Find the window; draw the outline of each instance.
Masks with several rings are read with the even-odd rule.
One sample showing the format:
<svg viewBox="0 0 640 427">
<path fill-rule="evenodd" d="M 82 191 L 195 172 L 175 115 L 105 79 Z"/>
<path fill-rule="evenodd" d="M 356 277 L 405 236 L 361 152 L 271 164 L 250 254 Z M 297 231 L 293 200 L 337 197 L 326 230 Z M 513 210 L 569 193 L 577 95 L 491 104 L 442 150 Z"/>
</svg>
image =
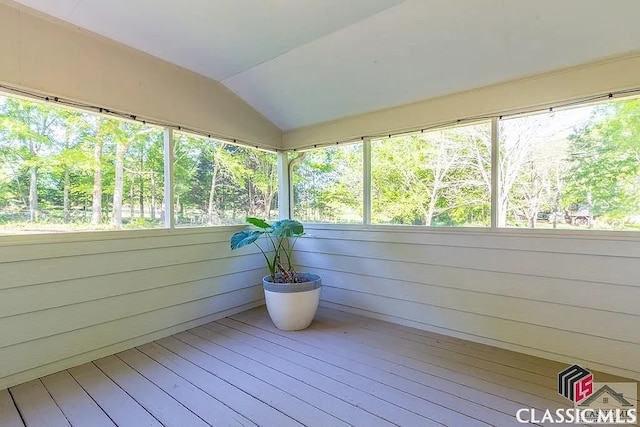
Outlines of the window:
<svg viewBox="0 0 640 427">
<path fill-rule="evenodd" d="M 444 226 L 490 226 L 491 184 L 491 131 L 490 122 L 382 139 L 372 141 L 372 222 L 379 224 L 398 224 Z"/>
<path fill-rule="evenodd" d="M 635 230 L 640 228 L 640 99 L 614 102 L 504 120 L 500 121 L 500 184 L 502 195 L 499 200 L 497 215 L 501 225 L 512 227 L 615 230 Z"/>
<path fill-rule="evenodd" d="M 496 120 L 498 129 L 485 122 L 371 140 L 371 200 L 363 200 L 364 143 L 343 144 L 290 154 L 293 217 L 305 222 L 362 224 L 366 216 L 374 224 L 395 224 L 457 227 L 488 227 L 493 217 L 499 227 L 572 230 L 640 230 L 640 99 L 627 99 Z M 41 102 L 0 95 L 0 234 L 152 228 L 165 226 L 164 129 L 132 121 L 65 108 L 51 102 Z M 247 215 L 273 220 L 278 217 L 277 194 L 277 166 L 276 154 L 176 131 L 174 142 L 174 214 L 176 227 L 243 224 Z M 498 134 L 497 159 L 491 159 L 492 129 Z M 491 211 L 492 176 L 497 176 L 495 201 L 496 212 Z"/>
<path fill-rule="evenodd" d="M 608 397 L 603 397 L 602 402 L 602 403 L 607 404 L 609 401 Z"/>
<path fill-rule="evenodd" d="M 317 149 L 293 155 L 300 156 L 300 161 L 294 161 L 292 177 L 294 201 L 294 217 L 300 221 L 311 222 L 340 223 L 363 223 L 363 158 L 362 143 Z"/>
<path fill-rule="evenodd" d="M 0 233 L 33 232 L 48 232 L 161 227 L 163 214 L 163 134 L 161 129 L 136 123 L 63 108 L 54 105 L 11 97 L 0 96 Z"/>
<path fill-rule="evenodd" d="M 236 224 L 244 224 L 246 216 L 254 216 L 267 219 L 277 218 L 277 171 L 275 154 L 178 132 L 174 132 L 174 182 L 175 226 L 179 227 Z"/>
</svg>

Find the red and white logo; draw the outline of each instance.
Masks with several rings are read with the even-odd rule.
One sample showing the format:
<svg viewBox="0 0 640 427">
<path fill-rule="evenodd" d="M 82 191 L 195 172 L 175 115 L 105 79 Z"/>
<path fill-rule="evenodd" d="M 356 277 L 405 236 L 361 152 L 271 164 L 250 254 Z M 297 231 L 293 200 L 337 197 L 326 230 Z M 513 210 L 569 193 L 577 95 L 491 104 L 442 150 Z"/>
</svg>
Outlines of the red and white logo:
<svg viewBox="0 0 640 427">
<path fill-rule="evenodd" d="M 535 408 L 520 408 L 516 413 L 517 423 L 528 424 L 603 424 L 607 425 L 616 424 L 629 424 L 636 425 L 637 417 L 637 384 L 633 382 L 616 382 L 602 383 L 594 382 L 594 377 L 592 373 L 578 365 L 572 365 L 558 374 L 558 393 L 572 402 L 574 407 L 539 410 Z"/>
<path fill-rule="evenodd" d="M 594 390 L 593 383 L 593 374 L 587 370 L 577 365 L 573 365 L 558 374 L 558 393 L 576 404 L 584 400 L 593 394 Z"/>
</svg>

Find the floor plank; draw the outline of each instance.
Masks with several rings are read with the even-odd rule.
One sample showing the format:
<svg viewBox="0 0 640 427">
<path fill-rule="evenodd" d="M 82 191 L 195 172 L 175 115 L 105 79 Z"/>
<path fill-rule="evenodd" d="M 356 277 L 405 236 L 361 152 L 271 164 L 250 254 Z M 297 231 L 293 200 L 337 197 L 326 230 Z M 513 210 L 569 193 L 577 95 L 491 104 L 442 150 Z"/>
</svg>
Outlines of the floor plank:
<svg viewBox="0 0 640 427">
<path fill-rule="evenodd" d="M 541 382 L 533 381 L 539 384 L 543 384 L 546 388 L 555 389 L 558 374 L 568 366 L 563 363 L 501 349 L 428 332 L 367 318 L 353 314 L 331 309 L 321 308 L 318 314 L 318 318 L 324 321 L 334 322 L 336 321 L 351 324 L 355 324 L 374 333 L 381 333 L 410 341 L 417 345 L 425 344 L 445 350 L 479 359 L 483 362 L 493 362 L 510 368 L 512 373 L 519 378 L 527 380 L 531 374 L 535 374 L 538 379 L 547 378 Z M 596 371 L 591 371 L 598 382 L 625 382 L 629 380 L 621 377 Z M 525 375 L 520 375 L 520 371 L 525 371 Z"/>
<path fill-rule="evenodd" d="M 479 403 L 489 394 L 514 402 L 518 407 L 529 406 L 540 409 L 550 407 L 569 407 L 564 402 L 560 403 L 529 393 L 521 383 L 514 386 L 502 383 L 500 378 L 495 378 L 490 375 L 478 378 L 456 371 L 456 366 L 443 367 L 420 360 L 409 358 L 397 353 L 398 349 L 394 348 L 386 351 L 366 347 L 355 335 L 348 338 L 342 338 L 345 334 L 336 328 L 329 329 L 323 333 L 318 331 L 314 333 L 307 331 L 303 334 L 297 334 L 278 330 L 260 313 L 245 312 L 230 319 L 221 320 L 220 323 L 226 324 L 230 321 L 238 321 L 248 326 L 257 328 L 252 334 L 262 336 L 265 330 L 283 338 L 301 342 L 311 346 L 307 351 L 311 354 L 315 351 L 326 349 L 328 353 L 344 357 L 355 361 L 359 361 L 375 368 L 380 368 L 394 374 L 429 386 L 437 378 L 454 383 L 453 390 L 448 390 L 459 396 L 468 396 L 469 400 Z M 329 340 L 324 338 L 325 333 L 333 338 Z M 550 394 L 555 390 L 545 390 L 545 394 Z M 515 414 L 509 408 L 504 412 Z"/>
<path fill-rule="evenodd" d="M 239 389 L 234 385 L 225 381 L 194 363 L 162 346 L 157 342 L 137 347 L 140 351 L 169 369 L 237 412 L 242 414 L 251 421 L 259 425 L 273 425 L 289 427 L 299 427 L 301 424 L 265 403 L 255 398 L 250 394 Z"/>
<path fill-rule="evenodd" d="M 397 388 L 390 387 L 381 382 L 376 382 L 355 373 L 348 367 L 343 367 L 332 365 L 285 348 L 279 348 L 275 345 L 270 347 L 266 341 L 258 342 L 245 335 L 244 341 L 255 345 L 255 347 L 234 345 L 229 338 L 213 331 L 223 332 L 222 325 L 211 324 L 206 326 L 212 330 L 207 338 L 218 343 L 235 347 L 244 354 L 248 354 L 255 349 L 254 356 L 264 360 L 269 353 L 279 356 L 272 357 L 270 365 L 292 375 L 298 374 L 294 366 L 310 366 L 310 372 L 305 371 L 302 377 L 307 379 L 315 385 L 322 384 L 321 379 L 325 379 L 326 390 L 346 401 L 352 401 L 360 407 L 367 408 L 384 416 L 388 420 L 401 425 L 408 421 L 405 412 L 409 412 L 420 415 L 428 419 L 432 424 L 463 425 L 483 425 L 478 420 L 450 410 Z M 427 425 L 429 421 L 416 419 L 415 415 L 410 415 L 414 423 L 421 422 L 421 425 Z M 237 332 L 227 332 L 234 337 L 239 337 Z"/>
<path fill-rule="evenodd" d="M 291 414 L 305 419 L 309 417 L 304 411 L 300 411 L 295 405 L 299 403 L 299 400 L 284 394 L 274 387 L 218 360 L 197 348 L 184 341 L 178 335 L 157 341 L 161 345 L 171 351 L 178 353 L 182 357 L 188 360 L 225 381 L 275 409 L 290 419 L 282 418 L 279 425 L 299 425 L 303 423 Z"/>
<path fill-rule="evenodd" d="M 177 339 L 193 348 L 189 357 L 198 358 L 198 364 L 211 372 L 217 372 L 221 375 L 225 375 L 226 379 L 246 391 L 251 393 L 257 398 L 278 408 L 284 413 L 297 420 L 307 426 L 315 426 L 320 427 L 330 425 L 342 426 L 347 425 L 329 414 L 311 405 L 293 393 L 289 393 L 278 388 L 271 383 L 244 371 L 216 357 L 215 344 L 208 342 L 197 336 L 187 332 L 175 335 Z"/>
<path fill-rule="evenodd" d="M 352 352 L 346 347 L 339 351 L 327 351 L 327 346 L 314 346 L 314 340 L 299 340 L 280 335 L 274 330 L 269 331 L 231 319 L 224 319 L 219 323 L 250 335 L 255 339 L 266 340 L 270 343 L 294 350 L 310 357 L 320 359 L 334 366 L 341 366 L 371 378 L 389 381 L 395 379 L 394 384 L 402 384 L 403 389 L 420 390 L 416 394 L 425 398 L 434 392 L 423 388 L 427 387 L 433 389 L 437 393 L 449 394 L 507 414 L 511 414 L 522 406 L 516 402 L 485 392 L 487 391 L 471 388 L 468 384 L 463 384 L 430 374 L 421 374 L 415 371 L 380 359 L 376 359 L 360 352 Z M 510 390 L 506 390 L 507 395 Z"/>
<path fill-rule="evenodd" d="M 109 378 L 92 363 L 90 363 L 67 370 L 82 387 L 110 417 L 119 427 L 161 427 L 161 423 L 152 416 L 130 396 Z"/>
<path fill-rule="evenodd" d="M 116 427 L 113 422 L 81 387 L 67 371 L 64 371 L 41 378 L 43 384 L 58 406 L 72 425 L 90 425 L 93 427 Z"/>
<path fill-rule="evenodd" d="M 0 426 L 5 427 L 24 427 L 24 424 L 10 394 L 8 390 L 0 390 Z"/>
<path fill-rule="evenodd" d="M 93 362 L 94 364 L 166 427 L 181 427 L 185 426 L 196 427 L 208 427 L 207 423 L 167 394 L 150 381 L 145 378 L 121 360 L 115 356 L 110 356 Z"/>
<path fill-rule="evenodd" d="M 132 349 L 116 355 L 123 361 L 190 410 L 212 426 L 254 426 L 256 425 L 176 374 L 136 349 Z"/>
<path fill-rule="evenodd" d="M 542 386 L 545 390 L 554 387 L 556 383 L 556 377 L 548 372 L 541 374 L 541 370 L 534 372 L 501 363 L 494 358 L 488 360 L 478 356 L 475 352 L 468 352 L 462 353 L 416 341 L 403 338 L 396 335 L 385 334 L 378 331 L 364 328 L 357 324 L 350 322 L 341 322 L 327 316 L 318 315 L 314 327 L 339 327 L 343 333 L 355 333 L 361 338 L 366 341 L 368 345 L 385 350 L 390 348 L 403 350 L 403 354 L 421 359 L 425 358 L 440 364 L 453 362 L 485 371 L 491 375 L 499 375 L 514 378 L 527 383 L 531 386 Z"/>
<path fill-rule="evenodd" d="M 476 357 L 489 361 L 497 361 L 506 365 L 531 372 L 545 374 L 552 373 L 552 377 L 567 366 L 562 363 L 477 343 L 405 326 L 376 319 L 368 318 L 355 314 L 319 306 L 318 316 L 355 324 L 366 329 L 430 345 L 461 354 L 472 354 Z"/>
<path fill-rule="evenodd" d="M 14 387 L 10 389 L 11 394 L 25 422 L 28 427 L 69 427 L 70 423 L 47 391 L 41 381 L 37 379 Z"/>
<path fill-rule="evenodd" d="M 327 316 L 319 315 L 313 329 L 321 330 L 337 328 L 344 334 L 353 333 L 364 340 L 365 345 L 385 350 L 390 349 L 401 349 L 402 353 L 412 357 L 417 353 L 421 354 L 421 358 L 443 365 L 454 362 L 456 366 L 470 366 L 486 372 L 492 375 L 498 375 L 520 379 L 522 381 L 547 388 L 556 383 L 550 376 L 540 375 L 539 371 L 532 373 L 517 367 L 507 366 L 496 362 L 495 358 L 488 360 L 478 356 L 474 351 L 468 351 L 463 353 L 449 350 L 441 347 L 429 345 L 423 342 L 402 338 L 395 334 L 387 334 L 370 329 L 364 328 L 354 322 L 338 321 Z"/>
<path fill-rule="evenodd" d="M 279 341 L 273 334 L 263 331 L 260 338 L 224 325 L 220 322 L 206 325 L 206 327 L 246 344 L 237 349 L 248 355 L 252 350 L 256 358 L 263 354 L 276 354 L 284 360 L 283 368 L 288 370 L 292 366 L 308 366 L 322 375 L 339 380 L 352 386 L 360 386 L 363 391 L 373 392 L 374 395 L 383 396 L 385 390 L 396 391 L 392 400 L 413 410 L 434 421 L 451 425 L 473 425 L 481 421 L 496 425 L 512 425 L 512 416 L 461 398 L 452 393 L 445 392 L 405 379 L 398 377 L 383 370 L 341 357 L 333 357 L 319 349 L 310 347 L 293 340 L 282 345 L 272 341 Z M 222 338 L 217 337 L 216 342 L 222 342 Z M 305 371 L 302 377 L 308 378 Z M 247 349 L 248 344 L 254 347 Z M 463 414 L 474 414 L 469 416 Z"/>
<path fill-rule="evenodd" d="M 199 328 L 191 331 L 199 336 L 222 346 L 234 352 L 230 357 L 235 359 L 244 357 L 249 358 L 255 362 L 255 371 L 272 370 L 276 369 L 286 375 L 271 376 L 270 382 L 284 390 L 288 389 L 304 396 L 305 400 L 344 421 L 351 424 L 361 423 L 370 426 L 390 426 L 395 425 L 381 418 L 366 410 L 365 406 L 352 394 L 345 399 L 339 398 L 345 391 L 349 392 L 351 388 L 347 385 L 327 378 L 306 367 L 287 363 L 286 359 L 279 359 L 261 349 L 248 346 L 238 341 L 231 343 L 222 336 L 212 335 L 210 330 Z M 304 378 L 304 383 L 296 378 Z M 250 369 L 245 364 L 245 369 Z"/>
<path fill-rule="evenodd" d="M 509 375 L 476 366 L 474 357 L 468 357 L 465 363 L 443 354 L 433 354 L 421 351 L 405 344 L 402 340 L 393 339 L 380 335 L 364 332 L 359 328 L 348 323 L 333 323 L 318 317 L 304 335 L 304 339 L 310 339 L 315 341 L 317 345 L 337 350 L 341 350 L 344 346 L 348 346 L 358 352 L 367 354 L 383 360 L 424 372 L 430 372 L 434 367 L 443 369 L 447 372 L 442 372 L 443 376 L 462 374 L 466 382 L 476 378 L 488 382 L 509 387 L 517 391 L 524 391 L 528 394 L 540 397 L 547 401 L 566 406 L 566 401 L 555 392 L 555 382 L 549 382 L 545 385 L 536 384 L 519 378 L 517 372 L 513 372 Z M 250 319 L 261 322 L 260 324 L 279 333 L 263 315 L 255 311 L 249 311 L 233 317 L 235 319 Z"/>
<path fill-rule="evenodd" d="M 518 426 L 515 414 L 518 409 L 530 407 L 540 410 L 570 407 L 569 402 L 557 394 L 555 378 L 564 365 L 546 360 L 327 308 L 320 308 L 313 324 L 304 331 L 282 331 L 275 328 L 263 306 L 77 367 L 11 388 L 0 392 L 0 427 L 63 426 L 132 426 L 276 426 L 280 427 L 321 426 L 442 426 Z M 623 378 L 597 374 L 601 381 L 630 381 Z"/>
</svg>

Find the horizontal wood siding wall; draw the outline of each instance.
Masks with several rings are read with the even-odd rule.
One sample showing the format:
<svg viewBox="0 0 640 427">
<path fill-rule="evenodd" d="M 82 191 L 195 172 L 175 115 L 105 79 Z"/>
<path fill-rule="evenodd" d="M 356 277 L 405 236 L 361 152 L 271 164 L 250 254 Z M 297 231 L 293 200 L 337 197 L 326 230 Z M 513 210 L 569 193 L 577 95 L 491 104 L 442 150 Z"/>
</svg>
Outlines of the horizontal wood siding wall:
<svg viewBox="0 0 640 427">
<path fill-rule="evenodd" d="M 323 278 L 322 304 L 440 333 L 569 363 L 578 363 L 607 372 L 640 380 L 640 238 L 611 235 L 556 235 L 506 231 L 427 230 L 407 227 L 364 228 L 325 226 L 307 226 L 308 231 L 316 237 L 300 240 L 296 262 L 301 270 L 318 272 Z"/>
<path fill-rule="evenodd" d="M 49 236 L 22 236 L 13 243 L 10 236 L 0 240 L 0 389 L 67 368 L 187 329 L 264 303 L 260 284 L 264 271 L 264 260 L 250 248 L 232 254 L 227 240 L 235 228 L 223 227 L 219 229 L 185 230 L 150 230 L 143 232 L 114 232 Z"/>
</svg>

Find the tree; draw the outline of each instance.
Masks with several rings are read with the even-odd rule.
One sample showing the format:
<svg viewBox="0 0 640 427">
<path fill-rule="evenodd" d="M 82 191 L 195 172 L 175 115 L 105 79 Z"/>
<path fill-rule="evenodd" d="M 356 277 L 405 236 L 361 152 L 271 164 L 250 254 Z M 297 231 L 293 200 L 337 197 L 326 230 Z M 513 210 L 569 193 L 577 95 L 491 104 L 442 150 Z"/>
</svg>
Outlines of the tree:
<svg viewBox="0 0 640 427">
<path fill-rule="evenodd" d="M 580 206 L 586 206 L 589 211 L 589 226 L 593 226 L 593 217 L 597 216 L 617 227 L 622 227 L 628 221 L 630 216 L 640 211 L 640 100 L 636 99 L 610 104 L 599 108 L 594 120 L 576 131 L 569 139 L 570 143 L 569 170 L 565 181 L 566 187 L 565 203 Z"/>
<path fill-rule="evenodd" d="M 122 219 L 123 197 L 125 168 L 125 157 L 129 146 L 135 142 L 148 137 L 154 130 L 153 128 L 140 125 L 140 124 L 123 121 L 111 120 L 108 126 L 116 146 L 115 157 L 114 161 L 115 171 L 113 198 L 113 206 L 112 225 L 117 228 L 121 228 L 123 224 Z"/>
<path fill-rule="evenodd" d="M 255 195 L 257 201 L 256 205 L 262 206 L 264 219 L 271 219 L 271 214 L 272 206 L 278 190 L 277 185 L 277 162 L 275 154 L 257 150 L 247 149 L 248 153 L 246 164 L 247 169 L 252 172 L 248 181 L 248 185 L 253 189 L 252 193 Z M 255 212 L 256 216 L 259 213 Z"/>
<path fill-rule="evenodd" d="M 247 216 L 256 215 L 263 211 L 268 219 L 277 185 L 275 162 L 275 155 L 248 148 L 209 139 L 189 136 L 178 132 L 174 152 L 175 201 L 178 212 L 177 219 L 179 223 L 213 224 L 236 223 Z"/>
<path fill-rule="evenodd" d="M 563 136 L 550 137 L 539 140 L 527 149 L 526 158 L 524 158 L 508 197 L 508 206 L 513 218 L 524 218 L 531 229 L 536 227 L 538 215 L 542 210 L 551 211 L 554 222 L 557 218 L 557 214 L 560 210 L 559 200 L 563 189 L 562 178 L 566 171 L 567 142 Z"/>
<path fill-rule="evenodd" d="M 111 132 L 114 124 L 112 120 L 104 117 L 97 118 L 95 135 L 90 139 L 93 144 L 92 156 L 93 176 L 92 201 L 92 215 L 91 224 L 98 225 L 102 223 L 102 208 L 103 186 L 103 151 L 106 141 L 111 138 Z"/>
<path fill-rule="evenodd" d="M 29 220 L 35 223 L 38 219 L 38 176 L 41 168 L 47 166 L 47 159 L 41 155 L 54 145 L 56 127 L 63 118 L 60 110 L 45 104 L 37 103 L 14 98 L 4 98 L 0 108 L 0 126 L 3 130 L 3 137 L 5 144 L 14 148 L 13 152 L 21 160 L 21 166 L 28 169 L 28 200 Z"/>
<path fill-rule="evenodd" d="M 499 181 L 500 194 L 498 202 L 499 226 L 525 224 L 531 228 L 536 228 L 538 215 L 543 210 L 550 213 L 555 227 L 558 216 L 563 210 L 561 204 L 564 187 L 563 177 L 567 171 L 568 137 L 576 125 L 591 120 L 591 106 L 578 109 L 527 116 L 500 121 L 499 144 L 500 156 L 499 167 L 500 183 Z"/>
<path fill-rule="evenodd" d="M 155 220 L 157 199 L 162 196 L 163 165 L 162 135 L 151 127 L 62 108 L 48 104 L 0 97 L 0 202 L 2 221 L 22 222 L 18 215 L 27 209 L 29 222 L 42 221 L 48 223 L 91 223 L 96 226 L 101 224 L 106 211 L 117 227 L 122 226 L 122 199 L 124 194 L 133 194 L 144 224 L 148 213 Z"/>
<path fill-rule="evenodd" d="M 295 165 L 293 176 L 295 208 L 294 215 L 303 221 L 338 222 L 358 222 L 362 220 L 362 143 L 337 147 L 330 147 L 306 152 L 302 160 Z"/>
<path fill-rule="evenodd" d="M 488 224 L 490 199 L 490 127 L 486 124 L 479 124 L 387 139 L 374 142 L 372 150 L 373 222 L 383 222 L 432 225 L 437 224 L 453 225 L 475 223 Z"/>
<path fill-rule="evenodd" d="M 70 223 L 71 196 L 72 186 L 72 174 L 77 173 L 84 175 L 87 171 L 91 170 L 91 159 L 83 149 L 83 144 L 94 130 L 92 124 L 88 119 L 87 115 L 76 111 L 63 110 L 61 113 L 63 121 L 61 123 L 62 133 L 61 150 L 52 157 L 53 170 L 62 174 L 63 198 L 63 223 Z"/>
</svg>

